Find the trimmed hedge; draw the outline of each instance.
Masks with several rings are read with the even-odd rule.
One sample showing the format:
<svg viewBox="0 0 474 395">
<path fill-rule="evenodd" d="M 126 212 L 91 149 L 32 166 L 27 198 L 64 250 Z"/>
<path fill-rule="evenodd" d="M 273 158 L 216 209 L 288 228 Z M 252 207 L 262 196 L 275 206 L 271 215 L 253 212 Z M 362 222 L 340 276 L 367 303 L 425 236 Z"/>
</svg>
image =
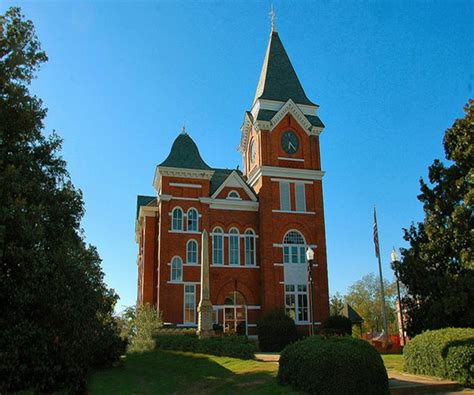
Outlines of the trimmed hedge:
<svg viewBox="0 0 474 395">
<path fill-rule="evenodd" d="M 403 352 L 404 358 L 404 367 L 405 371 L 416 374 L 421 374 L 446 378 L 457 381 L 466 386 L 474 386 L 474 328 L 446 328 L 444 329 L 428 331 L 414 337 L 405 347 Z"/>
<path fill-rule="evenodd" d="M 155 337 L 157 349 L 180 351 L 208 354 L 220 356 L 226 356 L 243 359 L 253 359 L 256 350 L 255 345 L 244 336 L 213 337 L 211 338 L 200 339 L 195 335 L 159 335 Z"/>
<path fill-rule="evenodd" d="M 347 335 L 352 336 L 352 323 L 350 319 L 344 316 L 333 315 L 329 317 L 323 325 L 321 332 L 321 334 L 330 335 Z"/>
<path fill-rule="evenodd" d="M 285 347 L 298 339 L 298 335 L 296 326 L 292 318 L 286 315 L 283 310 L 275 310 L 263 315 L 257 322 L 257 332 L 260 350 L 269 352 L 280 351 Z"/>
<path fill-rule="evenodd" d="M 333 337 L 325 338 L 318 336 L 311 336 L 286 347 L 281 354 L 278 375 L 278 379 L 281 384 L 289 384 L 295 389 L 309 393 L 326 394 L 347 394 L 380 395 L 389 393 L 389 385 L 387 373 L 382 359 L 378 352 L 367 342 L 349 337 Z"/>
</svg>

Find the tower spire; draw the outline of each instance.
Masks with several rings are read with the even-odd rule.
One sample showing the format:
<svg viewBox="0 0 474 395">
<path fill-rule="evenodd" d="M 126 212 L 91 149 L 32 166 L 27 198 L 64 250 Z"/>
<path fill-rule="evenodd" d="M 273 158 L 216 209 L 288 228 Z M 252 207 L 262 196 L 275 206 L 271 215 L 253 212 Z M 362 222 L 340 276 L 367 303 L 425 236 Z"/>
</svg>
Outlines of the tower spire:
<svg viewBox="0 0 474 395">
<path fill-rule="evenodd" d="M 271 8 L 269 15 L 271 20 L 271 32 L 275 32 L 276 31 L 275 22 L 276 16 L 273 5 L 272 3 Z"/>
</svg>

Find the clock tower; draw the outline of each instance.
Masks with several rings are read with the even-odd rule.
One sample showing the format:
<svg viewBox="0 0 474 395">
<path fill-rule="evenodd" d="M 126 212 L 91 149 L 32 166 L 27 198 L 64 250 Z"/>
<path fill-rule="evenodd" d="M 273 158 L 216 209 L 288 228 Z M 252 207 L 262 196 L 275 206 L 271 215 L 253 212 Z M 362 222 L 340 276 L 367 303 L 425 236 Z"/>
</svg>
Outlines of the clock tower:
<svg viewBox="0 0 474 395">
<path fill-rule="evenodd" d="M 262 310 L 267 311 L 281 307 L 283 299 L 286 310 L 294 319 L 298 326 L 311 322 L 311 302 L 305 252 L 309 247 L 316 253 L 313 270 L 315 323 L 319 325 L 329 316 L 329 309 L 325 231 L 322 181 L 324 173 L 321 168 L 320 147 L 320 135 L 324 127 L 318 115 L 319 106 L 308 99 L 277 32 L 272 29 L 253 103 L 249 111 L 245 113 L 239 149 L 243 158 L 244 172 L 247 182 L 257 194 L 259 202 L 259 259 L 261 263 L 261 290 Z"/>
</svg>

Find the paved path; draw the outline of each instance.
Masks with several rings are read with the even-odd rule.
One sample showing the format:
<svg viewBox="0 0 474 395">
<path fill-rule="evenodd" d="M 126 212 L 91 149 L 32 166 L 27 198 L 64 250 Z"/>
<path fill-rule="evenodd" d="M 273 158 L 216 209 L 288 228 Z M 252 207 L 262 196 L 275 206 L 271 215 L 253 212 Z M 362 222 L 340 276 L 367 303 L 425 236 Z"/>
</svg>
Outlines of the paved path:
<svg viewBox="0 0 474 395">
<path fill-rule="evenodd" d="M 470 394 L 474 395 L 474 390 L 465 389 L 456 382 L 440 379 L 433 377 L 414 375 L 393 370 L 387 370 L 390 384 L 390 395 L 421 394 L 429 394 L 433 393 L 440 394 L 460 394 L 465 395 Z M 256 353 L 255 356 L 257 360 L 274 363 L 278 363 L 280 357 L 280 353 Z"/>
</svg>

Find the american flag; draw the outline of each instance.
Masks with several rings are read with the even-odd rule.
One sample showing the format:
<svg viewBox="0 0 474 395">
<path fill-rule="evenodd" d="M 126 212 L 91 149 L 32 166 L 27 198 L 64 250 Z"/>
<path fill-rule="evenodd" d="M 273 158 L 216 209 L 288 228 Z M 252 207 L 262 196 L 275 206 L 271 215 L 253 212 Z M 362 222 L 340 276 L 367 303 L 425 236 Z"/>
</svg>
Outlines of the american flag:
<svg viewBox="0 0 474 395">
<path fill-rule="evenodd" d="M 376 215 L 376 210 L 374 206 L 374 217 L 373 234 L 375 249 L 375 253 L 376 257 L 379 257 L 380 255 L 379 247 L 378 232 L 377 222 Z"/>
</svg>

